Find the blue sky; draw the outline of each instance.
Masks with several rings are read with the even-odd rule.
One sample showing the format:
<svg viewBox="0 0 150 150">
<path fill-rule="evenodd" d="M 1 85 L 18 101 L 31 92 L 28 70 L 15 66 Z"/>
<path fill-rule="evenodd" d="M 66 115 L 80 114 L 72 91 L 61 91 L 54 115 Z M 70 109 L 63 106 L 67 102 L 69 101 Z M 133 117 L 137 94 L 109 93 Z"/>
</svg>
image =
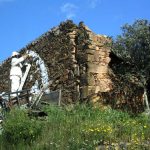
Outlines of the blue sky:
<svg viewBox="0 0 150 150">
<path fill-rule="evenodd" d="M 23 47 L 30 42 L 53 27 L 59 25 L 59 23 L 67 19 L 71 19 L 78 24 L 81 20 L 92 29 L 95 33 L 100 34 L 104 34 L 115 37 L 117 35 L 121 33 L 120 27 L 126 23 L 132 24 L 136 19 L 146 19 L 150 20 L 150 10 L 149 8 L 150 4 L 150 0 L 0 0 L 0 61 L 4 60 L 11 55 L 12 51 L 16 51 Z"/>
</svg>

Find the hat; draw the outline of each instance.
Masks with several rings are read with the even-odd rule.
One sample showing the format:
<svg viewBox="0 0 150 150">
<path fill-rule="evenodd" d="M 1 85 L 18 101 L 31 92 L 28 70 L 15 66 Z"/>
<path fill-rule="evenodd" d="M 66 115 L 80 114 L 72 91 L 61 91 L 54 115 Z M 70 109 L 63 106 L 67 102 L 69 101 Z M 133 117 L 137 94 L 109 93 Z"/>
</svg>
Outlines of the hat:
<svg viewBox="0 0 150 150">
<path fill-rule="evenodd" d="M 12 56 L 16 56 L 20 54 L 19 53 L 15 51 L 13 53 L 12 51 Z"/>
</svg>

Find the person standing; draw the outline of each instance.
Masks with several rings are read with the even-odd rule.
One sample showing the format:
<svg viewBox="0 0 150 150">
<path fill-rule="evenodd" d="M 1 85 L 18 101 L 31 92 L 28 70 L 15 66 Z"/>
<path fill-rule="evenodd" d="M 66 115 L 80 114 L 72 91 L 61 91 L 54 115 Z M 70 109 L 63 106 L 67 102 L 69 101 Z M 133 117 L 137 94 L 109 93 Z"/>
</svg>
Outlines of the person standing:
<svg viewBox="0 0 150 150">
<path fill-rule="evenodd" d="M 21 57 L 20 53 L 16 52 L 14 52 L 12 53 L 11 68 L 10 72 L 11 88 L 11 92 L 17 92 L 19 88 L 21 80 L 23 74 L 22 73 L 22 69 L 21 71 L 22 66 L 21 62 L 23 62 L 28 56 L 27 54 Z M 16 95 L 17 94 L 12 94 L 11 97 L 15 97 Z"/>
</svg>

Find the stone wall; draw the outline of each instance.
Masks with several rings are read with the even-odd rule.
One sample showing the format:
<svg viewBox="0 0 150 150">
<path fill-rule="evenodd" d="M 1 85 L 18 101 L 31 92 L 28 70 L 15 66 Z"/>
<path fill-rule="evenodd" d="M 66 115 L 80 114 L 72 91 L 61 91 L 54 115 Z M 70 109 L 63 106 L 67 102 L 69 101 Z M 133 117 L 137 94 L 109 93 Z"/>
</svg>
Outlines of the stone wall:
<svg viewBox="0 0 150 150">
<path fill-rule="evenodd" d="M 97 93 L 102 92 L 107 92 L 112 89 L 112 83 L 110 78 L 108 74 L 109 69 L 108 64 L 110 60 L 109 56 L 110 50 L 109 44 L 111 40 L 105 36 L 99 35 L 94 34 L 91 30 L 82 23 L 79 24 L 79 26 L 75 25 L 72 21 L 68 21 L 62 23 L 58 26 L 47 32 L 43 35 L 34 41 L 29 44 L 24 48 L 20 50 L 20 53 L 24 54 L 27 49 L 31 50 L 39 54 L 44 61 L 48 71 L 49 80 L 53 80 L 53 84 L 49 86 L 50 90 L 62 89 L 62 96 L 63 102 L 68 103 L 76 102 L 80 99 L 90 99 L 93 95 L 97 95 Z M 0 75 L 0 92 L 6 91 L 10 91 L 9 75 L 10 67 L 10 62 L 11 58 L 8 58 L 0 67 L 1 74 Z M 29 63 L 32 63 L 32 66 L 26 82 L 24 88 L 27 89 L 31 88 L 36 80 L 41 84 L 40 77 L 40 73 L 36 64 L 31 58 Z"/>
<path fill-rule="evenodd" d="M 100 92 L 107 92 L 111 90 L 112 88 L 112 83 L 110 77 L 108 73 L 110 68 L 109 69 L 108 65 L 110 61 L 109 52 L 110 54 L 110 45 L 109 47 L 110 42 L 111 42 L 109 38 L 105 36 L 99 35 L 94 34 L 89 28 L 81 24 L 79 26 L 80 29 L 77 40 L 78 41 L 77 48 L 77 61 L 78 61 L 80 65 L 79 65 L 81 72 L 80 77 L 81 87 L 80 85 L 82 96 L 81 94 L 81 99 L 86 99 L 87 97 L 90 99 L 94 100 L 93 97 L 100 98 L 96 95 Z"/>
</svg>

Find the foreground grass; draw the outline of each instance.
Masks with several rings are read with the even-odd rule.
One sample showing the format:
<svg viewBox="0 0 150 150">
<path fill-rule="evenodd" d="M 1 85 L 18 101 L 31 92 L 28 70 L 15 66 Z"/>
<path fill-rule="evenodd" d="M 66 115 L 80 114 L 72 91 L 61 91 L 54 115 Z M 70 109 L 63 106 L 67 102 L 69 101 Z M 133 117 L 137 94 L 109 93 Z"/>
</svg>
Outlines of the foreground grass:
<svg viewBox="0 0 150 150">
<path fill-rule="evenodd" d="M 13 110 L 9 115 L 7 119 L 3 124 L 3 128 L 4 128 L 2 136 L 0 137 L 0 141 L 1 149 L 16 149 L 23 150 L 21 149 L 46 150 L 92 150 L 99 146 L 106 146 L 115 149 L 120 146 L 120 149 L 124 147 L 130 149 L 150 149 L 150 118 L 147 116 L 141 115 L 137 117 L 131 117 L 126 113 L 110 109 L 106 110 L 101 110 L 95 107 L 84 105 L 78 105 L 74 106 L 60 107 L 54 106 L 50 106 L 43 109 L 49 116 L 43 120 L 27 116 L 26 111 L 17 110 Z"/>
</svg>

